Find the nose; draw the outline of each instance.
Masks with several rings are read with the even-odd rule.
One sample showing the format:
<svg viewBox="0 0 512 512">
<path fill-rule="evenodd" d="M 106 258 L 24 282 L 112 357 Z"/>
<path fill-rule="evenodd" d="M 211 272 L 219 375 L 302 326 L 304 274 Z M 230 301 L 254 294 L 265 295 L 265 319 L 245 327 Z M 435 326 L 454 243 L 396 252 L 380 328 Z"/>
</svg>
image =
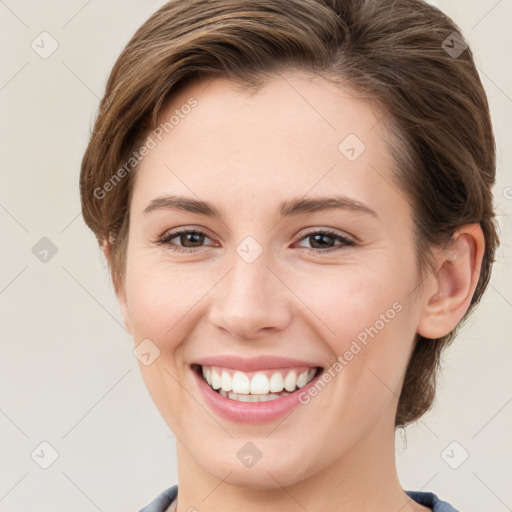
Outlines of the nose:
<svg viewBox="0 0 512 512">
<path fill-rule="evenodd" d="M 247 262 L 237 254 L 234 255 L 232 268 L 219 285 L 215 287 L 216 292 L 210 309 L 209 320 L 216 327 L 226 331 L 233 337 L 246 340 L 255 340 L 266 337 L 287 327 L 292 317 L 291 305 L 289 301 L 291 294 L 284 282 L 273 269 L 269 268 L 268 261 L 263 254 L 251 263 Z"/>
</svg>

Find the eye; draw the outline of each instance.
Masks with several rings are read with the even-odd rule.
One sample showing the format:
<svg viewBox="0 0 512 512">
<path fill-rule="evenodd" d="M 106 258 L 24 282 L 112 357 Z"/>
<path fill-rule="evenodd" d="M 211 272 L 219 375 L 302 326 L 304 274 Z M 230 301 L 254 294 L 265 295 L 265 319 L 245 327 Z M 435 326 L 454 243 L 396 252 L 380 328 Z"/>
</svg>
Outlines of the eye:
<svg viewBox="0 0 512 512">
<path fill-rule="evenodd" d="M 201 245 L 194 245 L 197 244 L 201 244 L 205 238 L 209 238 L 205 233 L 197 230 L 184 229 L 165 234 L 161 238 L 157 240 L 157 244 L 166 245 L 172 250 L 178 252 L 184 252 L 188 253 L 193 252 L 197 252 L 193 249 L 201 248 Z M 186 246 L 179 246 L 170 242 L 175 239 L 179 239 L 180 242 L 184 242 Z"/>
<path fill-rule="evenodd" d="M 303 234 L 299 241 L 307 239 L 312 246 L 312 248 L 306 248 L 307 252 L 315 254 L 328 253 L 342 249 L 347 246 L 351 246 L 355 245 L 355 242 L 349 238 L 334 231 L 322 229 Z M 337 245 L 332 245 L 329 239 L 341 242 Z"/>
<path fill-rule="evenodd" d="M 203 232 L 198 230 L 188 229 L 183 229 L 167 233 L 157 240 L 157 243 L 161 245 L 167 245 L 172 251 L 189 253 L 198 252 L 194 250 L 203 247 L 204 240 L 210 238 Z M 308 252 L 316 254 L 336 251 L 342 249 L 343 247 L 356 245 L 354 241 L 334 231 L 322 229 L 303 234 L 299 241 L 306 240 L 312 241 L 312 248 L 306 248 Z M 340 242 L 338 245 L 333 245 L 328 241 L 329 239 Z M 172 242 L 174 239 L 178 239 L 180 243 L 185 244 L 180 246 Z"/>
</svg>

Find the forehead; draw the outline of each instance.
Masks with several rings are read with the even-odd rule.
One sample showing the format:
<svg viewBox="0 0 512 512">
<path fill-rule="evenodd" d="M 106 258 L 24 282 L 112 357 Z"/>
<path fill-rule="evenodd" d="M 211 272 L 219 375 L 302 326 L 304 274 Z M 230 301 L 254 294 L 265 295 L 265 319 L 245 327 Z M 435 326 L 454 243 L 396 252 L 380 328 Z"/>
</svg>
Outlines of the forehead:
<svg viewBox="0 0 512 512">
<path fill-rule="evenodd" d="M 172 131 L 175 134 L 183 131 L 183 127 L 197 128 L 199 123 L 205 131 L 220 133 L 238 133 L 237 141 L 243 139 L 244 134 L 253 137 L 259 135 L 265 137 L 271 135 L 285 137 L 289 133 L 295 140 L 301 135 L 316 139 L 325 138 L 327 144 L 331 145 L 331 135 L 335 141 L 344 134 L 355 133 L 361 138 L 379 124 L 381 114 L 375 110 L 375 104 L 371 103 L 355 90 L 346 86 L 337 86 L 320 76 L 296 70 L 273 75 L 267 78 L 258 89 L 240 86 L 226 78 L 212 78 L 196 81 L 181 90 L 169 100 L 160 113 L 158 123 L 163 125 L 174 117 Z M 192 99 L 198 104 L 191 109 L 186 106 Z M 181 118 L 176 120 L 176 113 Z M 184 116 L 181 111 L 187 111 Z"/>
<path fill-rule="evenodd" d="M 313 193 L 337 192 L 356 196 L 365 203 L 373 196 L 373 203 L 385 202 L 397 194 L 396 187 L 384 183 L 392 180 L 393 163 L 386 146 L 384 127 L 373 105 L 351 89 L 339 87 L 320 77 L 299 72 L 289 72 L 274 76 L 256 92 L 243 90 L 228 80 L 217 78 L 194 82 L 176 94 L 160 113 L 156 130 L 148 134 L 156 144 L 138 166 L 134 202 L 151 199 L 158 193 L 185 193 L 205 198 L 230 201 L 234 206 L 248 208 L 248 197 L 268 201 L 275 197 L 280 203 L 288 197 Z"/>
</svg>

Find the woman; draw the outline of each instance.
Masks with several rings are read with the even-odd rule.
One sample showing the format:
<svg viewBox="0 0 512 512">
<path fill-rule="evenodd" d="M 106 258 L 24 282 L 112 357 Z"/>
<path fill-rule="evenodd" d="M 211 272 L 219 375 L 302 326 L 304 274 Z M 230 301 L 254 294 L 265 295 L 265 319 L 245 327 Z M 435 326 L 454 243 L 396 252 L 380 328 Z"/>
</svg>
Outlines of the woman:
<svg viewBox="0 0 512 512">
<path fill-rule="evenodd" d="M 179 489 L 173 485 L 142 510 L 148 512 L 171 510 L 452 511 L 456 509 L 430 492 L 404 492 L 397 476 L 394 449 L 394 429 L 418 420 L 432 405 L 441 352 L 479 301 L 487 285 L 497 243 L 491 190 L 495 177 L 494 141 L 486 97 L 468 47 L 453 22 L 437 9 L 418 0 L 302 0 L 278 1 L 183 0 L 167 3 L 138 30 L 114 65 L 83 162 L 80 182 L 84 219 L 95 234 L 108 260 L 125 325 L 134 340 L 142 374 L 154 402 L 177 439 Z"/>
</svg>

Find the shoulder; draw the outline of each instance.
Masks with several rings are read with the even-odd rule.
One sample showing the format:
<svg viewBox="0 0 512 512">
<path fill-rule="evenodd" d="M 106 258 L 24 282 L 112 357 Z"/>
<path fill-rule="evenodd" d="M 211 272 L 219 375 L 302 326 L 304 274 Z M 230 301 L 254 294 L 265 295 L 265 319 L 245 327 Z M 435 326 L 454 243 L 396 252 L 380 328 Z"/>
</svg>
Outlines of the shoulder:
<svg viewBox="0 0 512 512">
<path fill-rule="evenodd" d="M 428 492 L 406 491 L 406 493 L 410 498 L 424 506 L 431 508 L 433 512 L 460 512 L 448 503 L 442 500 L 436 495 L 432 493 Z"/>
<path fill-rule="evenodd" d="M 176 498 L 178 490 L 178 486 L 174 485 L 164 491 L 156 497 L 153 501 L 143 508 L 138 511 L 140 512 L 165 512 L 174 499 Z"/>
<path fill-rule="evenodd" d="M 432 509 L 433 512 L 460 512 L 448 503 L 442 500 L 435 494 L 429 492 L 407 491 L 405 492 L 410 498 L 419 503 Z M 140 512 L 165 512 L 174 499 L 176 498 L 179 486 L 175 485 L 164 491 L 156 497 L 153 501 L 143 508 L 138 511 Z"/>
</svg>

